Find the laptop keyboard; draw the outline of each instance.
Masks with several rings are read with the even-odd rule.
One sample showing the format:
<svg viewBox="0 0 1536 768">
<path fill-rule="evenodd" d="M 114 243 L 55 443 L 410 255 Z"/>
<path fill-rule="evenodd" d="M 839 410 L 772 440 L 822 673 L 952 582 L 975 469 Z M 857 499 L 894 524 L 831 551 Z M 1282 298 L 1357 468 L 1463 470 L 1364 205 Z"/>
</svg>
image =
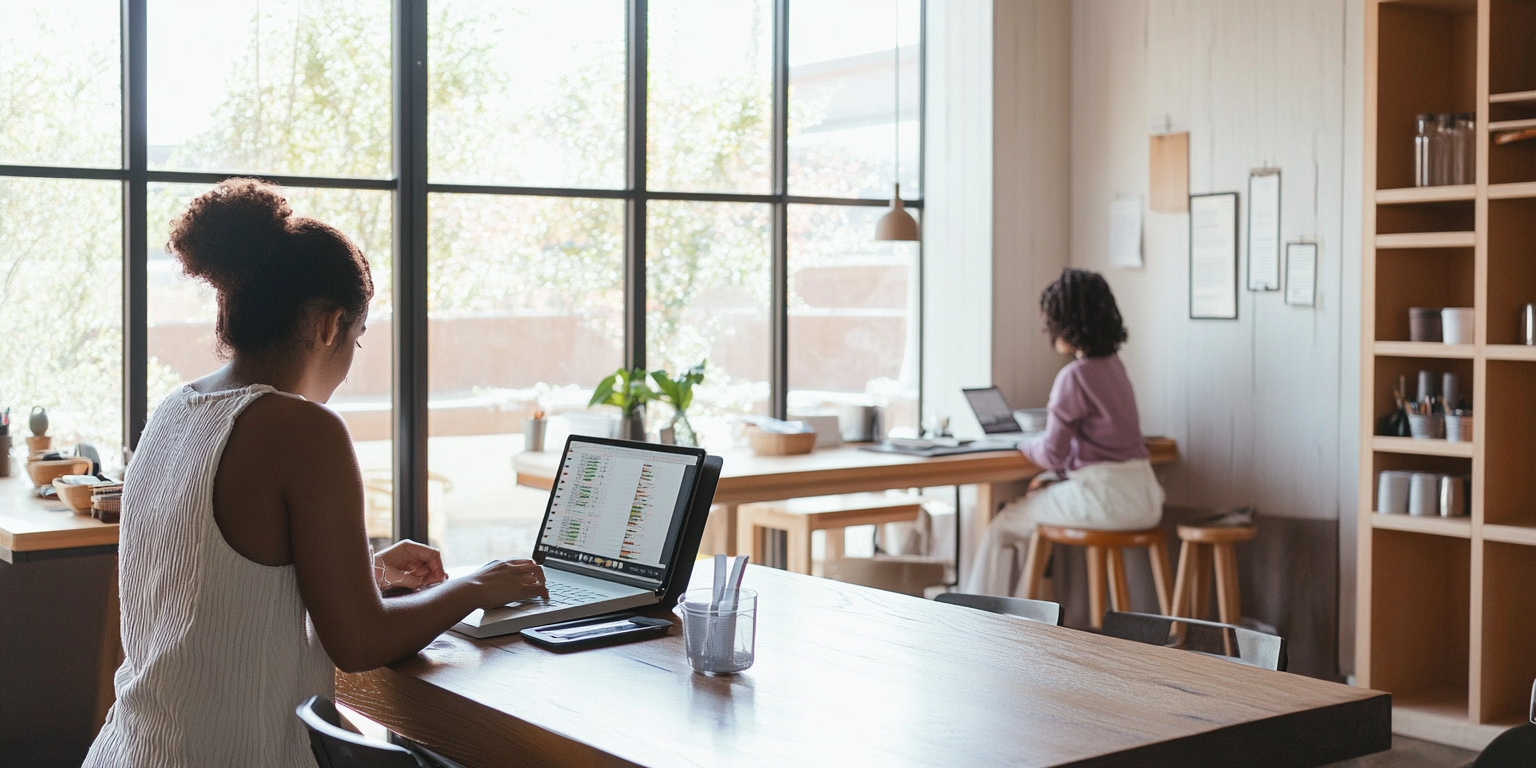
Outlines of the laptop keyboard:
<svg viewBox="0 0 1536 768">
<path fill-rule="evenodd" d="M 606 599 L 611 596 L 601 592 L 565 583 L 546 583 L 549 596 L 547 601 L 541 598 L 530 598 L 508 604 L 508 608 L 521 608 L 525 609 L 553 607 L 565 607 L 584 604 Z"/>
</svg>

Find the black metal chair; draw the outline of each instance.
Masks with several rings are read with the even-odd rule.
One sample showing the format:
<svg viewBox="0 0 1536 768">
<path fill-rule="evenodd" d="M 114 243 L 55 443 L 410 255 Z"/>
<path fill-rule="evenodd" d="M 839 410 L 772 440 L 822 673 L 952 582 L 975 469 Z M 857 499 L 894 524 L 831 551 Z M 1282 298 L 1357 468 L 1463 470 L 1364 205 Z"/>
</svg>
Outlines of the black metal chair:
<svg viewBox="0 0 1536 768">
<path fill-rule="evenodd" d="M 939 602 L 947 603 L 1057 626 L 1061 626 L 1063 611 L 1058 603 L 1042 600 L 963 593 L 948 592 L 937 595 L 934 599 Z"/>
<path fill-rule="evenodd" d="M 1532 693 L 1529 715 L 1530 722 L 1513 727 L 1496 737 L 1480 754 L 1470 768 L 1528 768 L 1536 764 L 1536 682 L 1533 682 Z"/>
<path fill-rule="evenodd" d="M 1128 612 L 1109 611 L 1104 615 L 1102 634 L 1143 643 L 1192 651 L 1252 666 L 1285 672 L 1287 664 L 1286 641 L 1281 637 L 1238 626 L 1207 621 Z"/>
<path fill-rule="evenodd" d="M 411 748 L 369 739 L 344 727 L 340 714 L 331 700 L 320 696 L 313 696 L 296 708 L 296 713 L 308 730 L 312 751 L 320 768 L 463 768 L 459 764 L 415 745 Z"/>
</svg>

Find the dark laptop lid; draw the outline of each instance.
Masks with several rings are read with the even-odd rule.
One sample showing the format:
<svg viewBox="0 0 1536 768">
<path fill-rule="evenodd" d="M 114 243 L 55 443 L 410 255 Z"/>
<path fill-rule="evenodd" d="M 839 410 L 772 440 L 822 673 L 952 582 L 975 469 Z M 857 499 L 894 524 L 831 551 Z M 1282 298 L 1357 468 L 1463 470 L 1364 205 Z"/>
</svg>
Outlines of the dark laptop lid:
<svg viewBox="0 0 1536 768">
<path fill-rule="evenodd" d="M 534 549 L 534 559 L 542 564 L 662 592 L 670 581 L 669 574 L 686 553 L 689 564 L 696 555 L 698 539 L 692 541 L 693 552 L 687 552 L 689 526 L 705 467 L 706 453 L 701 449 L 573 435 L 567 442 L 559 464 Z"/>
<path fill-rule="evenodd" d="M 985 434 L 1018 433 L 1022 431 L 1013 414 L 1013 410 L 1009 405 L 999 388 L 994 386 L 986 388 L 968 388 L 962 390 Z"/>
</svg>

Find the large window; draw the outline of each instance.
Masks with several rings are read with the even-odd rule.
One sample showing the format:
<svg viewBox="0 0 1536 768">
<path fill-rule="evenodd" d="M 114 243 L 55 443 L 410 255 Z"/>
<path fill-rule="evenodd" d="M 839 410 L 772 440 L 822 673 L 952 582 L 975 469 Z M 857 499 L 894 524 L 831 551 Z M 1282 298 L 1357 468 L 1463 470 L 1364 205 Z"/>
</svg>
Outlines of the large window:
<svg viewBox="0 0 1536 768">
<path fill-rule="evenodd" d="M 366 477 L 370 536 L 412 535 L 445 547 L 451 565 L 529 549 L 545 494 L 515 487 L 510 465 L 523 446 L 524 421 L 540 410 L 552 416 L 546 445 L 556 449 L 599 380 L 620 366 L 676 370 L 708 362 L 690 417 L 709 448 L 728 446 L 733 416 L 813 411 L 861 401 L 888 405 L 892 425 L 916 427 L 918 380 L 918 245 L 869 240 L 896 179 L 913 208 L 921 208 L 921 0 L 11 0 L 0 9 L 0 337 L 0 408 L 49 407 L 61 443 L 95 442 L 109 458 L 134 441 L 165 393 L 222 365 L 210 291 L 183 276 L 165 248 L 170 222 L 192 198 L 229 175 L 257 176 L 282 184 L 296 212 L 332 223 L 357 241 L 370 260 L 378 289 L 362 351 L 332 405 L 347 420 Z M 672 415 L 653 404 L 653 428 Z"/>
</svg>

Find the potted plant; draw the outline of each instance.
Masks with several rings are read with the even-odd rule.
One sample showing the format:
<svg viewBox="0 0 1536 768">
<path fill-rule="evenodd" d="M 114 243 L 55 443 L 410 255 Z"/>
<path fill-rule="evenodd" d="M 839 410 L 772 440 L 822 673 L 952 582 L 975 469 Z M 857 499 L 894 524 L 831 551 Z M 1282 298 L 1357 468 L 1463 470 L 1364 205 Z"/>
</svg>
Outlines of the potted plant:
<svg viewBox="0 0 1536 768">
<path fill-rule="evenodd" d="M 697 437 L 687 417 L 686 412 L 693 398 L 693 387 L 704 380 L 707 360 L 674 377 L 670 377 L 665 370 L 656 370 L 651 372 L 651 378 L 656 382 L 657 392 L 656 397 L 672 406 L 674 410 L 673 418 L 670 426 L 675 444 L 684 446 L 698 447 Z"/>
<path fill-rule="evenodd" d="M 645 440 L 644 407 L 646 403 L 656 398 L 656 392 L 650 388 L 645 371 L 641 368 L 627 369 L 621 367 L 598 384 L 589 403 L 589 407 L 603 404 L 617 406 L 623 414 L 621 435 L 624 439 L 641 441 Z"/>
</svg>

